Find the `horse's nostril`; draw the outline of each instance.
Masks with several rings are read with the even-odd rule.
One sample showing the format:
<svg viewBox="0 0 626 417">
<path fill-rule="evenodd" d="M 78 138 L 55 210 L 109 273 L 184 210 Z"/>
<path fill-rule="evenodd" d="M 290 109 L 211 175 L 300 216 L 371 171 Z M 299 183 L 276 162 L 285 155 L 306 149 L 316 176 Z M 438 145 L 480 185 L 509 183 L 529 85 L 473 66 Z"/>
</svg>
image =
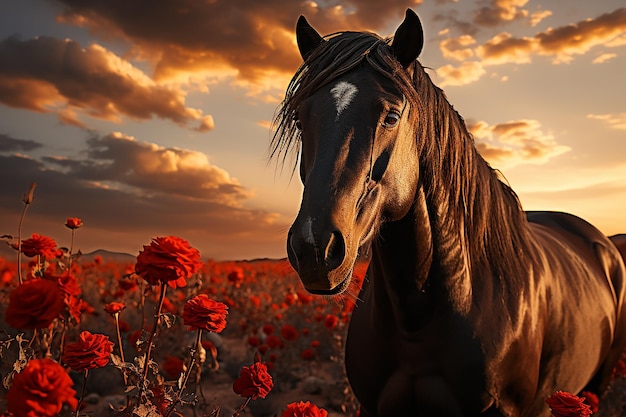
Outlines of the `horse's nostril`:
<svg viewBox="0 0 626 417">
<path fill-rule="evenodd" d="M 342 234 L 337 231 L 333 231 L 330 236 L 328 243 L 326 247 L 324 256 L 326 265 L 329 270 L 333 270 L 337 268 L 342 264 L 345 257 L 345 243 Z"/>
<path fill-rule="evenodd" d="M 301 251 L 297 241 L 296 242 L 293 235 L 290 230 L 288 235 L 287 242 L 287 252 L 288 258 L 294 269 L 298 270 L 299 260 L 300 262 Z"/>
</svg>

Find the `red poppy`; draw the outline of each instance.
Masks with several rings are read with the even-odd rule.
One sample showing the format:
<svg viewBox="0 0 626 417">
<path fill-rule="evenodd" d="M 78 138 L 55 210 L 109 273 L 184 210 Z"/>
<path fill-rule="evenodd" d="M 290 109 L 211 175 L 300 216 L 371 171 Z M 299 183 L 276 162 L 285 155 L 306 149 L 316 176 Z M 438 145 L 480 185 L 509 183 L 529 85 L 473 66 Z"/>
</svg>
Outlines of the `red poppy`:
<svg viewBox="0 0 626 417">
<path fill-rule="evenodd" d="M 58 317 L 65 307 L 64 296 L 58 285 L 54 282 L 43 279 L 31 279 L 14 289 L 9 296 L 9 304 L 5 312 L 5 321 L 12 327 L 19 329 L 35 329 L 46 328 Z"/>
<path fill-rule="evenodd" d="M 33 257 L 39 255 L 47 259 L 57 257 L 61 252 L 56 248 L 57 244 L 53 238 L 41 235 L 35 233 L 29 238 L 22 241 L 21 249 L 24 254 L 29 257 Z"/>
<path fill-rule="evenodd" d="M 273 381 L 271 375 L 268 373 L 266 364 L 262 362 L 256 362 L 249 366 L 243 366 L 241 370 L 240 375 L 233 383 L 233 391 L 237 394 L 243 397 L 249 397 L 254 400 L 261 398 L 265 398 L 269 393 L 273 387 Z"/>
<path fill-rule="evenodd" d="M 584 391 L 580 394 L 586 404 L 590 406 L 591 410 L 593 413 L 597 413 L 599 409 L 599 406 L 600 402 L 599 397 L 595 394 L 589 391 Z"/>
<path fill-rule="evenodd" d="M 44 275 L 44 278 L 49 279 L 56 281 L 60 289 L 68 296 L 77 296 L 81 294 L 81 289 L 75 276 L 68 273 L 58 277 L 54 276 L 50 277 Z"/>
<path fill-rule="evenodd" d="M 298 331 L 293 325 L 289 324 L 284 324 L 281 328 L 281 335 L 284 339 L 288 341 L 293 341 L 298 339 L 299 333 Z"/>
<path fill-rule="evenodd" d="M 113 344 L 106 335 L 100 334 L 93 334 L 88 331 L 83 331 L 79 336 L 79 341 L 66 345 L 62 360 L 65 364 L 74 370 L 80 372 L 91 369 L 104 367 L 108 364 L 113 348 Z"/>
<path fill-rule="evenodd" d="M 545 400 L 545 401 L 551 409 L 553 417 L 589 417 L 592 413 L 590 405 L 585 404 L 583 399 L 568 392 L 558 391 L 551 396 Z"/>
<path fill-rule="evenodd" d="M 171 396 L 167 393 L 162 385 L 152 385 L 150 388 L 153 394 L 150 400 L 157 409 L 161 415 L 165 415 L 171 404 L 172 400 Z"/>
<path fill-rule="evenodd" d="M 201 267 L 200 254 L 198 250 L 191 247 L 189 243 L 185 240 L 175 236 L 155 237 L 148 246 L 143 246 L 144 250 L 139 253 L 135 267 L 135 272 L 143 278 L 151 285 L 166 284 L 174 288 L 186 286 L 186 280 L 198 271 Z"/>
<path fill-rule="evenodd" d="M 62 410 L 63 404 L 67 404 L 72 410 L 76 409 L 78 401 L 75 397 L 76 391 L 72 388 L 73 382 L 62 366 L 50 359 L 31 359 L 23 370 L 14 377 L 12 385 L 6 396 L 7 410 L 17 417 L 54 417 Z"/>
<path fill-rule="evenodd" d="M 189 325 L 189 330 L 197 329 L 201 329 L 217 333 L 221 332 L 226 326 L 226 318 L 228 307 L 223 303 L 211 299 L 205 294 L 200 294 L 190 299 L 185 303 L 182 316 L 185 325 Z"/>
<path fill-rule="evenodd" d="M 68 217 L 66 221 L 65 226 L 71 229 L 75 229 L 79 228 L 83 226 L 83 223 L 81 219 L 76 217 Z"/>
<path fill-rule="evenodd" d="M 314 340 L 310 342 L 310 346 L 313 348 L 316 348 L 320 346 L 320 341 L 318 340 Z"/>
<path fill-rule="evenodd" d="M 255 295 L 251 295 L 249 298 L 253 305 L 257 308 L 259 308 L 261 304 L 261 299 L 260 297 Z"/>
<path fill-rule="evenodd" d="M 287 407 L 282 413 L 281 417 L 327 417 L 328 413 L 325 409 L 319 408 L 315 405 L 307 401 L 306 403 L 301 401 L 297 403 L 294 402 L 287 405 Z"/>
<path fill-rule="evenodd" d="M 104 307 L 105 312 L 111 315 L 112 315 L 116 314 L 120 312 L 125 308 L 125 304 L 124 303 L 116 302 L 107 303 Z"/>
</svg>

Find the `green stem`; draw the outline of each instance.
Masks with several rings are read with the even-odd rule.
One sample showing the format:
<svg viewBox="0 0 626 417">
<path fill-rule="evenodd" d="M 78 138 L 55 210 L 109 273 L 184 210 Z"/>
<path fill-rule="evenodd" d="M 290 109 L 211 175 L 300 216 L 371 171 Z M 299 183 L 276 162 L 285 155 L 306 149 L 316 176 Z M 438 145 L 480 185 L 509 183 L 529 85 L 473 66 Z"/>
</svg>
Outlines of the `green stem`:
<svg viewBox="0 0 626 417">
<path fill-rule="evenodd" d="M 119 323 L 119 312 L 115 312 L 114 317 L 116 326 L 116 330 L 120 355 L 120 356 L 122 363 L 125 363 L 125 358 L 123 348 L 121 335 Z M 124 384 L 127 385 L 127 378 L 125 370 L 122 370 L 123 374 Z"/>
</svg>

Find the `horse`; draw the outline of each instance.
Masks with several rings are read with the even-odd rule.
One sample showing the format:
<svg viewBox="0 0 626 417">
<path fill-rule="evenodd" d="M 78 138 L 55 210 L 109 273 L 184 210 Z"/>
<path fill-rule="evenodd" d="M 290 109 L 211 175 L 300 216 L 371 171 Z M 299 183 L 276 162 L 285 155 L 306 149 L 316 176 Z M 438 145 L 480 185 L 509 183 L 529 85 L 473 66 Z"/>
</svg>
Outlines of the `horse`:
<svg viewBox="0 0 626 417">
<path fill-rule="evenodd" d="M 270 154 L 284 164 L 289 154 L 296 154 L 292 175 L 298 175 L 304 187 L 299 211 L 287 234 L 287 256 L 307 291 L 317 295 L 349 297 L 351 275 L 356 260 L 366 252 L 369 256 L 368 273 L 352 314 L 345 344 L 345 370 L 352 389 L 360 404 L 360 417 L 438 416 L 544 417 L 551 413 L 544 400 L 559 390 L 577 394 L 584 390 L 602 393 L 626 343 L 625 265 L 615 244 L 592 225 L 574 215 L 558 212 L 525 212 L 510 185 L 478 154 L 471 134 L 440 88 L 435 86 L 418 60 L 425 38 L 419 17 L 409 8 L 392 38 L 384 39 L 374 33 L 346 31 L 322 36 L 301 15 L 296 26 L 296 40 L 303 62 L 293 77 L 276 112 Z"/>
</svg>

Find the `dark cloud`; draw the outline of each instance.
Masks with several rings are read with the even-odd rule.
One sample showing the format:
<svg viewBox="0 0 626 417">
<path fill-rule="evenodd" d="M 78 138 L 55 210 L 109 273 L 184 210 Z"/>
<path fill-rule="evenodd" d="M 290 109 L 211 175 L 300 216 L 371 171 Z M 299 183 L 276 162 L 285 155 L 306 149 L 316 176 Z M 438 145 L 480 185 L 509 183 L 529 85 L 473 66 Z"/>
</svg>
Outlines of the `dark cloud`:
<svg viewBox="0 0 626 417">
<path fill-rule="evenodd" d="M 492 0 L 489 5 L 480 8 L 477 12 L 473 20 L 477 25 L 489 27 L 495 27 L 508 22 L 528 17 L 529 12 L 522 7 L 529 1 L 527 0 Z"/>
<path fill-rule="evenodd" d="M 43 145 L 40 143 L 32 140 L 18 139 L 9 136 L 5 134 L 0 133 L 0 152 L 11 152 L 30 151 L 41 148 Z"/>
<path fill-rule="evenodd" d="M 279 214 L 245 207 L 245 200 L 250 193 L 225 173 L 201 158 L 185 167 L 185 151 L 198 157 L 195 152 L 167 149 L 132 140 L 122 135 L 110 135 L 90 140 L 89 158 L 44 158 L 40 160 L 17 155 L 0 157 L 0 225 L 2 234 L 14 234 L 22 205 L 20 199 L 34 180 L 38 184 L 33 205 L 29 212 L 26 233 L 64 233 L 62 226 L 67 217 L 81 217 L 87 226 L 80 231 L 83 251 L 103 248 L 131 251 L 158 235 L 177 235 L 194 242 L 205 256 L 224 258 L 259 256 L 283 256 L 287 220 Z M 171 178 L 164 181 L 165 171 Z"/>
<path fill-rule="evenodd" d="M 139 120 L 148 120 L 154 117 L 168 119 L 182 126 L 193 124 L 197 130 L 204 131 L 211 129 L 213 123 L 210 116 L 203 116 L 201 110 L 185 107 L 185 92 L 157 84 L 141 71 L 101 46 L 93 45 L 83 48 L 75 41 L 45 37 L 23 40 L 13 37 L 0 41 L 0 102 L 13 107 L 18 107 L 40 112 L 57 111 L 60 118 L 68 123 L 80 124 L 76 118 L 75 110 L 79 110 L 90 116 L 117 122 L 124 116 Z"/>
</svg>

